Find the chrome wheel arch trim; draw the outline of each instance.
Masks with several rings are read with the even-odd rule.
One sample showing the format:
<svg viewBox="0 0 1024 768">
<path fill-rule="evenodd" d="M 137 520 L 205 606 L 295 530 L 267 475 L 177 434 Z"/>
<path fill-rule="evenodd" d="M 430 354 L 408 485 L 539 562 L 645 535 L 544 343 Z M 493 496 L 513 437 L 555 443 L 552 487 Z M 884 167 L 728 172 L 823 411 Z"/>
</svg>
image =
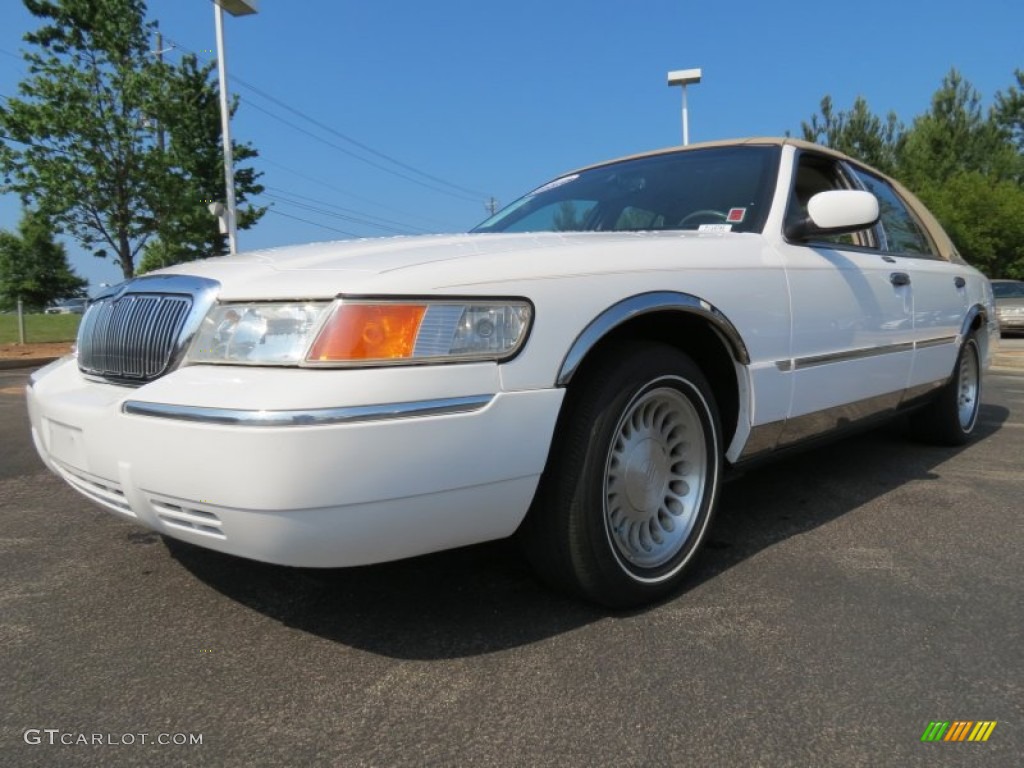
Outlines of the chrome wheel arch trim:
<svg viewBox="0 0 1024 768">
<path fill-rule="evenodd" d="M 980 315 L 982 319 L 982 325 L 985 325 L 988 319 L 988 314 L 985 308 L 979 304 L 975 304 L 968 310 L 961 327 L 960 336 L 960 344 L 967 337 L 976 318 Z"/>
<path fill-rule="evenodd" d="M 608 334 L 627 322 L 641 316 L 658 312 L 681 312 L 706 318 L 724 342 L 734 360 L 745 365 L 750 363 L 749 354 L 740 334 L 724 314 L 708 302 L 693 295 L 670 291 L 660 291 L 640 294 L 624 299 L 609 307 L 590 322 L 576 338 L 563 360 L 556 379 L 556 386 L 566 387 L 590 351 Z"/>
</svg>

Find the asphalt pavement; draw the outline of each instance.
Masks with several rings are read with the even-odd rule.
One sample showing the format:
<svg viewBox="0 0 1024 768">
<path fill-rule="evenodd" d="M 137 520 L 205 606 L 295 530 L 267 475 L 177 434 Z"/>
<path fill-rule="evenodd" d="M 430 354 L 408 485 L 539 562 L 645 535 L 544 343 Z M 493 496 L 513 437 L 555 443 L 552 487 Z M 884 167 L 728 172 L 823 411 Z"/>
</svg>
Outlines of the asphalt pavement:
<svg viewBox="0 0 1024 768">
<path fill-rule="evenodd" d="M 759 467 L 728 483 L 709 541 L 684 592 L 655 607 L 626 614 L 603 611 L 555 595 L 536 582 L 511 542 L 499 542 L 382 566 L 328 571 L 289 569 L 250 562 L 163 539 L 94 507 L 45 470 L 31 447 L 24 401 L 25 371 L 0 371 L 0 765 L 5 766 L 703 766 L 1020 766 L 1024 748 L 1024 573 L 1021 566 L 1024 537 L 1024 371 L 988 376 L 977 440 L 961 450 L 930 447 L 911 442 L 896 425 Z M 921 742 L 931 721 L 996 721 L 987 742 Z"/>
</svg>

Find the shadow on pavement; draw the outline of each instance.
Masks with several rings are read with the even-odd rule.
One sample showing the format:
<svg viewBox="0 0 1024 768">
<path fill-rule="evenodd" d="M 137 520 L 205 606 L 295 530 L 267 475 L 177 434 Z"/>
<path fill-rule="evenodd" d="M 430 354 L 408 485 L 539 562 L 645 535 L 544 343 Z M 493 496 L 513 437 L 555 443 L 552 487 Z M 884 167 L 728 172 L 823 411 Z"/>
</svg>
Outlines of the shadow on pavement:
<svg viewBox="0 0 1024 768">
<path fill-rule="evenodd" d="M 336 570 L 298 569 L 262 564 L 206 550 L 171 539 L 163 539 L 171 555 L 198 578 L 226 596 L 288 626 L 356 648 L 394 658 L 424 660 L 467 657 L 517 647 L 568 632 L 606 617 L 623 615 L 565 598 L 537 583 L 511 539 L 382 565 Z M 923 446 L 907 439 L 899 423 L 890 427 L 856 436 L 752 469 L 724 487 L 717 520 L 683 590 L 670 600 L 684 600 L 687 591 L 779 542 L 821 526 L 909 482 L 937 478 L 934 469 L 964 449 Z M 976 442 L 990 438 L 1010 414 L 1004 406 L 982 405 Z"/>
</svg>

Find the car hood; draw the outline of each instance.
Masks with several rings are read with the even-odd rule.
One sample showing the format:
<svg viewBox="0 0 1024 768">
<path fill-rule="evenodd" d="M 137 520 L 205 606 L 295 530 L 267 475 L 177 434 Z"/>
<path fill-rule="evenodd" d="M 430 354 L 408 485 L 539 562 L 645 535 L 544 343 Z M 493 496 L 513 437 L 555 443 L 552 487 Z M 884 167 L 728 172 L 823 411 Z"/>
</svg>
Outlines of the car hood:
<svg viewBox="0 0 1024 768">
<path fill-rule="evenodd" d="M 186 274 L 217 279 L 223 286 L 220 298 L 313 298 L 341 293 L 424 293 L 520 281 L 629 271 L 677 268 L 684 252 L 695 267 L 706 260 L 722 266 L 722 250 L 742 242 L 762 242 L 758 234 L 672 232 L 483 234 L 436 235 L 330 242 L 262 250 L 182 264 L 151 274 Z"/>
</svg>

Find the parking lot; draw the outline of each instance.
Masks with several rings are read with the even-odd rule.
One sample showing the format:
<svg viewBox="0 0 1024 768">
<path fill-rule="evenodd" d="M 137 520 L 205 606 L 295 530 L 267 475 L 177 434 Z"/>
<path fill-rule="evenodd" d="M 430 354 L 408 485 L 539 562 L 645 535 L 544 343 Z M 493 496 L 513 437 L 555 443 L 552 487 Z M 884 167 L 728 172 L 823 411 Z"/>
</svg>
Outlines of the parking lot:
<svg viewBox="0 0 1024 768">
<path fill-rule="evenodd" d="M 534 580 L 511 542 L 501 542 L 382 566 L 332 571 L 286 569 L 232 558 L 164 539 L 93 507 L 43 468 L 30 443 L 23 393 L 27 371 L 0 371 L 0 638 L 3 690 L 0 765 L 651 766 L 808 766 L 1017 765 L 1024 750 L 1023 523 L 1024 373 L 1002 368 L 987 378 L 978 440 L 961 450 L 913 444 L 898 427 L 871 432 L 749 471 L 726 486 L 719 515 L 686 591 L 656 607 L 624 615 L 600 610 L 553 595 Z M 921 743 L 923 730 L 934 720 L 998 721 L 987 743 Z"/>
</svg>

